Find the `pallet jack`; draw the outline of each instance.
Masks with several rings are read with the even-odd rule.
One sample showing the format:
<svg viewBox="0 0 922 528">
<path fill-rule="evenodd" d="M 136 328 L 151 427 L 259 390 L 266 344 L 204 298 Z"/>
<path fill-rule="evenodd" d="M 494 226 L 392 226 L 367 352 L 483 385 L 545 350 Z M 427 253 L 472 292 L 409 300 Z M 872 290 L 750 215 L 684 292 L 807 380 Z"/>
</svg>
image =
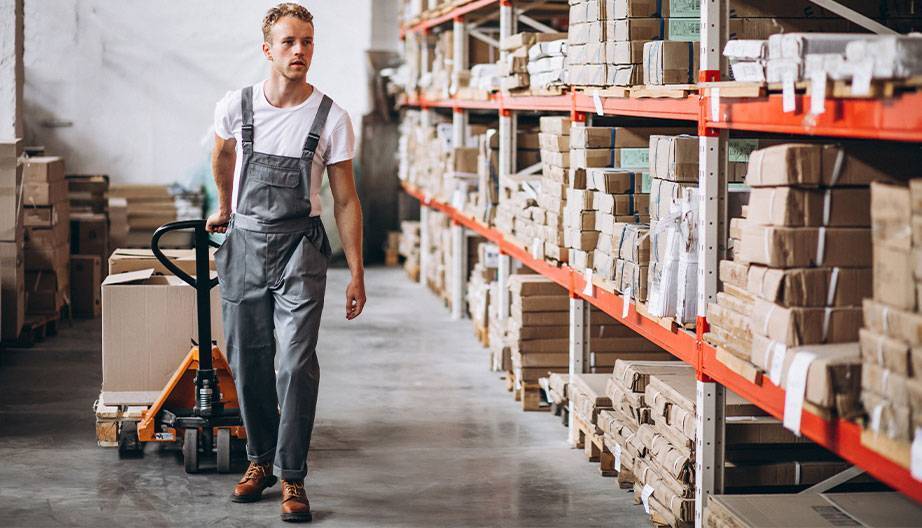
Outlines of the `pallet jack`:
<svg viewBox="0 0 922 528">
<path fill-rule="evenodd" d="M 246 438 L 233 379 L 226 360 L 211 336 L 210 292 L 218 283 L 218 278 L 212 278 L 209 262 L 209 247 L 221 247 L 210 239 L 204 220 L 188 220 L 169 223 L 158 228 L 152 236 L 151 249 L 158 260 L 175 275 L 196 290 L 197 322 L 199 343 L 192 342 L 193 346 L 151 407 L 144 413 L 140 421 L 123 421 L 119 433 L 119 458 L 142 457 L 144 446 L 148 442 L 169 443 L 181 442 L 186 473 L 197 473 L 204 468 L 203 461 L 213 459 L 218 473 L 229 473 L 232 466 L 232 453 L 243 451 L 238 447 Z M 160 239 L 167 233 L 185 229 L 194 229 L 196 277 L 192 277 L 164 255 L 159 246 Z"/>
</svg>

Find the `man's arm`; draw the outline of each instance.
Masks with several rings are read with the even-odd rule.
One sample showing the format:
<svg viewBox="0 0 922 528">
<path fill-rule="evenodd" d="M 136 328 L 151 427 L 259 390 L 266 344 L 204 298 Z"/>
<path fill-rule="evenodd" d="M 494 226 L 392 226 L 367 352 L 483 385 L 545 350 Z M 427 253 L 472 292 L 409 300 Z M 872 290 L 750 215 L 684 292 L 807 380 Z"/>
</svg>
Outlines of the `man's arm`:
<svg viewBox="0 0 922 528">
<path fill-rule="evenodd" d="M 236 140 L 232 138 L 226 140 L 215 134 L 215 147 L 212 154 L 212 167 L 218 195 L 218 211 L 209 216 L 205 226 L 209 232 L 225 233 L 231 214 L 231 202 L 233 190 L 233 181 L 236 158 Z"/>
<path fill-rule="evenodd" d="M 346 317 L 351 320 L 361 314 L 366 301 L 364 282 L 363 245 L 363 223 L 361 207 L 355 186 L 352 160 L 347 160 L 327 166 L 330 185 L 334 202 L 334 214 L 347 261 L 352 275 L 352 280 L 347 288 L 346 297 Z"/>
</svg>

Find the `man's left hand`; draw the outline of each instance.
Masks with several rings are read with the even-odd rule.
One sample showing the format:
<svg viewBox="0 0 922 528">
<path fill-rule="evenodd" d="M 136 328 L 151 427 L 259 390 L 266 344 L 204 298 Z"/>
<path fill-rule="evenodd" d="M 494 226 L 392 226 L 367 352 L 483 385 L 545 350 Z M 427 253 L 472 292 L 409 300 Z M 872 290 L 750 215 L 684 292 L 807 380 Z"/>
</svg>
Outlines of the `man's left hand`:
<svg viewBox="0 0 922 528">
<path fill-rule="evenodd" d="M 356 278 L 354 277 L 347 287 L 346 294 L 346 316 L 347 320 L 351 320 L 357 317 L 362 313 L 366 300 L 364 281 L 362 277 Z"/>
</svg>

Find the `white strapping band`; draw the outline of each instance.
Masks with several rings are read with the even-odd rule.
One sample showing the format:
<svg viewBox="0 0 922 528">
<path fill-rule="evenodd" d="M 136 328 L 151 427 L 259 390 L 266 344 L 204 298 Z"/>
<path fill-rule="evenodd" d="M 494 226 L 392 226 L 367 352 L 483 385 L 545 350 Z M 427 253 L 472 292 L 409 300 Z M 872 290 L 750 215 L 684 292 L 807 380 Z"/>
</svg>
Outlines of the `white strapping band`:
<svg viewBox="0 0 922 528">
<path fill-rule="evenodd" d="M 769 336 L 768 332 L 771 319 L 773 313 L 776 308 L 776 305 L 772 303 L 769 308 L 768 313 L 767 313 L 763 322 L 762 334 L 765 336 Z"/>
<path fill-rule="evenodd" d="M 823 221 L 822 219 L 823 226 L 827 226 L 829 224 L 831 213 L 831 196 L 832 191 L 831 189 L 827 189 L 824 194 L 823 215 Z"/>
<path fill-rule="evenodd" d="M 884 306 L 882 314 L 883 324 L 883 330 L 885 335 L 889 335 L 889 325 L 888 321 L 889 311 L 889 307 Z"/>
<path fill-rule="evenodd" d="M 832 308 L 827 306 L 824 310 L 824 314 L 822 328 L 822 342 L 825 343 L 827 342 L 829 328 L 832 310 Z"/>
<path fill-rule="evenodd" d="M 827 294 L 827 306 L 834 306 L 835 297 L 836 297 L 838 277 L 839 275 L 839 267 L 833 267 L 831 271 Z"/>
<path fill-rule="evenodd" d="M 795 464 L 795 468 L 794 485 L 800 485 L 801 483 L 801 476 L 802 474 L 801 469 L 801 465 L 799 461 L 795 461 L 794 464 Z"/>
<path fill-rule="evenodd" d="M 824 261 L 824 257 L 826 241 L 826 227 L 820 227 L 818 232 L 817 249 L 817 257 L 816 266 L 822 266 Z"/>
</svg>

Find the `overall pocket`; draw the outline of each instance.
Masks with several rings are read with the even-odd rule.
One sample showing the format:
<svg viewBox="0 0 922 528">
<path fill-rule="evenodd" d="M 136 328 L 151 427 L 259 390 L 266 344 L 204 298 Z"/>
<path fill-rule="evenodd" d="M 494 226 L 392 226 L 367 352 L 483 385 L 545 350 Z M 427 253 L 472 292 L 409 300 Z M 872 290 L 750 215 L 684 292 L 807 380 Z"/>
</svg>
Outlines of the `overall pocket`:
<svg viewBox="0 0 922 528">
<path fill-rule="evenodd" d="M 221 247 L 216 251 L 214 256 L 219 280 L 221 298 L 226 301 L 235 303 L 240 301 L 244 290 L 246 273 L 246 247 L 245 240 L 237 241 L 241 237 L 245 238 L 245 233 L 238 229 L 230 229 Z"/>
<path fill-rule="evenodd" d="M 252 190 L 252 199 L 248 201 L 250 211 L 244 214 L 251 214 L 263 220 L 275 221 L 309 214 L 309 204 L 306 190 L 302 187 L 300 170 L 280 167 L 273 167 L 253 161 L 248 168 L 248 176 Z"/>
</svg>

